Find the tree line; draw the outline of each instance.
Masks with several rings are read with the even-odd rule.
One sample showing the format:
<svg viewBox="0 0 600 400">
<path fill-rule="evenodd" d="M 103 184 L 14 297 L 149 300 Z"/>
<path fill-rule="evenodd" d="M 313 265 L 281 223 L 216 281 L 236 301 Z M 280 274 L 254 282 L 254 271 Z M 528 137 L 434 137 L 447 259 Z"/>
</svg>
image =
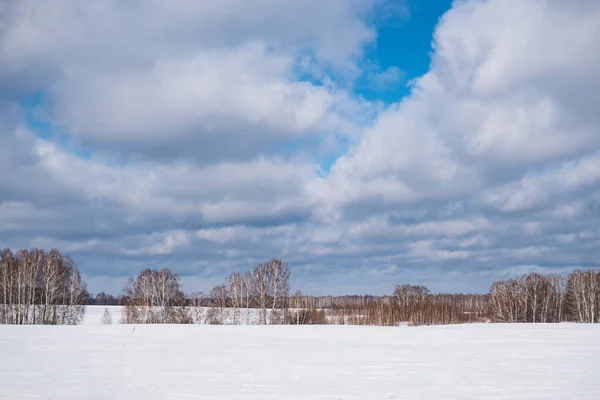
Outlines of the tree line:
<svg viewBox="0 0 600 400">
<path fill-rule="evenodd" d="M 544 275 L 537 273 L 525 274 L 518 278 L 495 282 L 490 289 L 489 307 L 491 318 L 498 322 L 525 322 L 534 323 L 557 322 L 570 322 L 596 323 L 600 322 L 600 273 L 591 269 L 587 271 L 575 270 L 565 278 L 560 275 Z"/>
<path fill-rule="evenodd" d="M 289 296 L 290 269 L 281 260 L 273 259 L 243 273 L 236 272 L 229 274 L 224 283 L 216 286 L 208 294 L 196 293 L 186 298 L 177 285 L 178 301 L 172 305 L 178 307 L 179 312 L 171 312 L 172 318 L 163 319 L 162 322 L 179 323 L 249 323 L 251 309 L 257 310 L 260 324 L 341 324 L 386 326 L 409 325 L 435 325 L 486 322 L 526 323 L 575 322 L 595 323 L 600 322 L 600 272 L 575 270 L 565 278 L 559 275 L 526 274 L 518 278 L 494 282 L 488 294 L 433 294 L 427 287 L 415 285 L 397 285 L 392 295 L 382 296 L 305 296 L 299 291 Z M 155 306 L 157 310 L 164 310 L 165 306 L 155 302 L 126 297 L 126 304 L 129 308 Z M 127 319 L 123 322 L 145 323 L 150 319 Z M 129 310 L 126 315 L 144 315 Z M 179 281 L 175 274 L 174 283 Z"/>
<path fill-rule="evenodd" d="M 145 269 L 136 279 L 131 278 L 124 290 L 125 295 L 123 301 L 125 308 L 122 321 L 126 323 L 188 323 L 199 322 L 216 324 L 225 322 L 228 313 L 232 323 L 243 323 L 240 310 L 245 309 L 245 322 L 249 323 L 251 309 L 257 310 L 260 324 L 275 323 L 286 323 L 288 303 L 290 272 L 288 265 L 280 260 L 275 258 L 257 265 L 252 270 L 243 273 L 235 272 L 229 274 L 224 283 L 216 286 L 207 294 L 197 292 L 186 298 L 181 288 L 180 277 L 165 268 L 158 270 Z"/>
<path fill-rule="evenodd" d="M 305 296 L 299 291 L 293 295 L 289 294 L 291 272 L 287 264 L 276 258 L 257 265 L 250 271 L 230 273 L 222 284 L 217 285 L 207 293 L 195 293 L 186 298 L 181 289 L 179 276 L 166 269 L 158 270 L 145 269 L 136 279 L 130 279 L 124 291 L 123 303 L 125 307 L 122 318 L 122 323 L 181 323 L 236 324 L 244 323 L 275 324 L 340 324 L 392 326 L 401 325 L 425 325 L 476 322 L 487 318 L 487 295 L 471 294 L 433 294 L 424 286 L 398 285 L 391 296 Z M 259 317 L 256 321 L 251 321 L 253 316 Z"/>
<path fill-rule="evenodd" d="M 558 275 L 526 274 L 521 277 L 494 282 L 488 294 L 433 294 L 427 287 L 415 285 L 398 285 L 391 294 L 382 296 L 361 295 L 339 296 L 306 296 L 299 291 L 290 295 L 291 271 L 287 264 L 275 257 L 246 271 L 229 273 L 223 282 L 206 293 L 197 292 L 187 295 L 183 292 L 179 276 L 168 269 L 145 269 L 137 276 L 129 279 L 121 295 L 115 296 L 102 292 L 94 296 L 90 295 L 77 267 L 71 258 L 54 249 L 47 252 L 39 249 L 21 250 L 14 253 L 9 249 L 0 250 L 0 324 L 77 324 L 82 321 L 86 304 L 125 306 L 120 323 L 294 324 L 341 324 L 390 326 L 405 325 L 435 325 L 477 322 L 542 323 L 570 321 L 592 323 L 600 323 L 600 272 L 575 270 L 567 276 Z M 107 310 L 102 321 L 113 321 Z"/>
<path fill-rule="evenodd" d="M 48 325 L 77 324 L 81 322 L 84 314 L 84 306 L 87 302 L 89 295 L 86 289 L 86 285 L 72 259 L 68 256 L 63 256 L 58 250 L 54 249 L 47 252 L 39 249 L 23 250 L 14 253 L 7 248 L 0 251 L 0 323 L 7 324 L 43 324 Z"/>
</svg>

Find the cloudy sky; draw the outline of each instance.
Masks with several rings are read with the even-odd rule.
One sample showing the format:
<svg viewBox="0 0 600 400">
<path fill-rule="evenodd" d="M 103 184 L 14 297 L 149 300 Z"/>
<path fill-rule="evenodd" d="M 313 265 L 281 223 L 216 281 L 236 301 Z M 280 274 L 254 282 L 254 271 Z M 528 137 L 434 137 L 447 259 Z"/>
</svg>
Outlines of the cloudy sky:
<svg viewBox="0 0 600 400">
<path fill-rule="evenodd" d="M 309 294 L 390 293 L 398 283 L 424 284 L 437 292 L 486 292 L 492 281 L 533 271 L 553 273 L 600 264 L 600 3 L 596 0 L 255 0 L 131 0 L 13 0 L 0 1 L 0 247 L 58 249 L 71 255 L 86 277 L 90 291 L 120 293 L 127 278 L 145 268 L 167 266 L 181 275 L 185 291 L 208 290 L 233 270 L 242 271 L 273 257 L 283 258 L 292 268 L 293 287 Z"/>
</svg>

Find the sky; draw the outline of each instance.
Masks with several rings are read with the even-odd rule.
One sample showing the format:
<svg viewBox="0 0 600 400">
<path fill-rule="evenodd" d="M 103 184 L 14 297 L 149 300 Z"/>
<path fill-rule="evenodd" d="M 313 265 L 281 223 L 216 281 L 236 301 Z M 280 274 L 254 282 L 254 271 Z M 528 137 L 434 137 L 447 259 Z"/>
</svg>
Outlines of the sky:
<svg viewBox="0 0 600 400">
<path fill-rule="evenodd" d="M 292 289 L 309 294 L 390 294 L 396 284 L 421 284 L 436 292 L 486 292 L 493 281 L 532 272 L 561 273 L 600 265 L 600 2 L 594 0 L 365 0 L 149 1 L 9 0 L 0 3 L 0 247 L 57 249 L 72 256 L 93 292 L 120 294 L 127 279 L 145 268 L 167 267 L 180 275 L 185 292 L 208 291 L 233 271 L 243 271 L 274 257 L 283 259 L 292 271 Z"/>
</svg>

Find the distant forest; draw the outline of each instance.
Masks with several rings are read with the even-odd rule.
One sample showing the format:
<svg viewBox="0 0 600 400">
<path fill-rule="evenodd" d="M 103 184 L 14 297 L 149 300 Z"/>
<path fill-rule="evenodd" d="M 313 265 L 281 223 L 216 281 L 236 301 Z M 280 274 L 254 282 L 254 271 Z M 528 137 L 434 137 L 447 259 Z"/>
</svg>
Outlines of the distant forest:
<svg viewBox="0 0 600 400">
<path fill-rule="evenodd" d="M 268 324 L 339 324 L 389 326 L 408 325 L 438 325 L 483 322 L 518 323 L 548 323 L 567 322 L 600 323 L 600 272 L 575 270 L 567 276 L 558 275 L 526 274 L 518 278 L 494 282 L 488 294 L 433 294 L 427 287 L 407 284 L 397 285 L 390 295 L 305 296 L 300 291 L 290 294 L 291 270 L 281 259 L 273 259 L 257 265 L 250 271 L 230 273 L 223 282 L 207 293 L 183 294 L 179 276 L 166 268 L 159 270 L 146 269 L 137 276 L 130 278 L 121 295 L 116 296 L 104 293 L 90 294 L 74 261 L 54 248 L 48 252 L 38 249 L 12 251 L 6 248 L 0 252 L 0 324 L 43 324 L 56 325 L 81 323 L 85 312 L 85 305 L 124 306 L 120 323 L 131 324 L 165 323 L 188 324 L 197 323 L 220 324 L 249 324 L 251 314 L 258 318 L 251 323 Z M 113 323 L 107 309 L 103 319 L 107 323 Z"/>
</svg>

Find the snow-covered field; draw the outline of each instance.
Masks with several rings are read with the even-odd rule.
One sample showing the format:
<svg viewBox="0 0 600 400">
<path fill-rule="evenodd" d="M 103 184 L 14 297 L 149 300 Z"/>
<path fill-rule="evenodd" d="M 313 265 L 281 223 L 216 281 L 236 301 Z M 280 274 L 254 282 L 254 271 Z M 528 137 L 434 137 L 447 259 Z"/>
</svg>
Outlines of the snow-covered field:
<svg viewBox="0 0 600 400">
<path fill-rule="evenodd" d="M 121 318 L 122 314 L 123 306 L 86 306 L 86 310 L 84 316 L 82 324 L 87 325 L 100 325 L 104 311 L 107 309 L 111 315 L 114 324 L 118 324 Z"/>
<path fill-rule="evenodd" d="M 222 324 L 249 325 L 255 325 L 260 324 L 260 314 L 258 309 L 241 309 L 225 308 L 217 312 L 216 317 L 220 320 Z M 87 306 L 82 324 L 87 325 L 97 325 L 102 324 L 102 316 L 107 309 L 115 325 L 120 323 L 124 307 L 120 306 Z M 209 309 L 205 307 L 198 308 L 199 314 L 194 316 L 198 323 L 207 323 L 207 313 Z M 269 315 L 270 310 L 267 310 L 267 315 Z"/>
<path fill-rule="evenodd" d="M 263 326 L 151 325 L 101 325 L 90 323 L 78 326 L 0 326 L 0 399 L 369 399 L 599 399 L 600 384 L 600 325 L 507 325 L 485 324 L 437 327 Z"/>
</svg>

